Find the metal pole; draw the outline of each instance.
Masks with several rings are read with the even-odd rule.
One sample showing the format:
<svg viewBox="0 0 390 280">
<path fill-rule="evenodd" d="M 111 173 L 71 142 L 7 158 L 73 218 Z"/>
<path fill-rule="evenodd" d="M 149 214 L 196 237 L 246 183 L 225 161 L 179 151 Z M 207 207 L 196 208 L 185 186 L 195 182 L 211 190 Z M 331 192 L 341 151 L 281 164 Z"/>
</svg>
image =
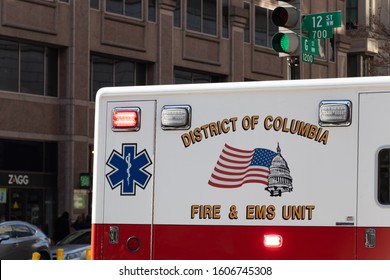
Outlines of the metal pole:
<svg viewBox="0 0 390 280">
<path fill-rule="evenodd" d="M 289 68 L 290 72 L 289 79 L 293 80 L 296 79 L 300 79 L 300 70 L 299 57 L 295 56 L 297 57 L 288 57 L 287 61 Z"/>
</svg>

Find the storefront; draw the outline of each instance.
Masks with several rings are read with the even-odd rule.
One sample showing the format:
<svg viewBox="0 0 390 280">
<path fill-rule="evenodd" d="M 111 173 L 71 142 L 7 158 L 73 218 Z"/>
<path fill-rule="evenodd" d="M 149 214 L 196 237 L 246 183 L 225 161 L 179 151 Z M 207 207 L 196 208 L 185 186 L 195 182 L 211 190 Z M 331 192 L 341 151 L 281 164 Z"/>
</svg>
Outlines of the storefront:
<svg viewBox="0 0 390 280">
<path fill-rule="evenodd" d="M 26 221 L 37 226 L 51 236 L 53 228 L 53 221 L 56 217 L 56 213 L 55 209 L 56 201 L 57 173 L 55 172 L 57 164 L 57 152 L 56 143 L 47 142 L 0 140 L 0 220 L 21 220 Z"/>
</svg>

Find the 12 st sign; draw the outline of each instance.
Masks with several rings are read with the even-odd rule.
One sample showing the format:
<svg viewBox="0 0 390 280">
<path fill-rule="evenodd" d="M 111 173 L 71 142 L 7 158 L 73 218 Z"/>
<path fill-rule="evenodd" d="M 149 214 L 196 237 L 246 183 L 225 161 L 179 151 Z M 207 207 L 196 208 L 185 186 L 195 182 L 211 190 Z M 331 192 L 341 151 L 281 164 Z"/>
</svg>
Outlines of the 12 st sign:
<svg viewBox="0 0 390 280">
<path fill-rule="evenodd" d="M 308 36 L 310 39 L 314 39 L 333 38 L 333 28 L 342 27 L 341 18 L 341 11 L 336 11 L 334 12 L 323 13 L 315 14 L 311 14 L 303 16 L 302 21 L 302 31 L 308 31 Z"/>
</svg>

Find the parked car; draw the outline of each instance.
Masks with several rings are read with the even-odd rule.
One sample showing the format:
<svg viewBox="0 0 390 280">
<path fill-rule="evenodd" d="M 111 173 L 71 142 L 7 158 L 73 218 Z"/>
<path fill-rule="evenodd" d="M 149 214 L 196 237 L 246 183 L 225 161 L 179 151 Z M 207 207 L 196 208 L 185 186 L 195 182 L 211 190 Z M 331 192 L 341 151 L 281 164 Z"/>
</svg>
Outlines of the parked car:
<svg viewBox="0 0 390 280">
<path fill-rule="evenodd" d="M 64 260 L 81 260 L 86 259 L 86 251 L 90 248 L 91 244 L 91 229 L 84 229 L 82 230 L 74 231 L 60 241 L 54 246 L 50 246 L 51 255 L 52 259 L 57 259 L 57 249 L 64 249 L 64 257 L 63 255 Z"/>
<path fill-rule="evenodd" d="M 0 223 L 0 260 L 31 260 L 34 252 L 40 253 L 40 260 L 46 260 L 51 259 L 50 250 L 50 239 L 40 229 L 33 225 L 23 221 L 8 221 Z"/>
</svg>

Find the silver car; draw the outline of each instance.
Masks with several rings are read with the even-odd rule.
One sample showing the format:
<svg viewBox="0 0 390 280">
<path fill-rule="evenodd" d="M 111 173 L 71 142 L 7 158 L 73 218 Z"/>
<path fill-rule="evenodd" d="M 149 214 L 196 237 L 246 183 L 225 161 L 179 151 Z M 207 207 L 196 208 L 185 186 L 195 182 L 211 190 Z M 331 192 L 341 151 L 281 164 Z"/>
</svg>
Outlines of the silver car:
<svg viewBox="0 0 390 280">
<path fill-rule="evenodd" d="M 50 252 L 50 240 L 40 229 L 33 225 L 23 221 L 8 221 L 0 223 L 0 260 L 31 260 L 34 252 L 39 252 L 41 260 L 47 260 L 51 259 Z"/>
<path fill-rule="evenodd" d="M 79 230 L 71 233 L 60 241 L 54 246 L 50 247 L 52 259 L 57 259 L 57 253 L 58 249 L 63 249 L 63 260 L 86 260 L 86 252 L 91 246 L 91 229 L 82 229 L 84 230 Z"/>
</svg>

